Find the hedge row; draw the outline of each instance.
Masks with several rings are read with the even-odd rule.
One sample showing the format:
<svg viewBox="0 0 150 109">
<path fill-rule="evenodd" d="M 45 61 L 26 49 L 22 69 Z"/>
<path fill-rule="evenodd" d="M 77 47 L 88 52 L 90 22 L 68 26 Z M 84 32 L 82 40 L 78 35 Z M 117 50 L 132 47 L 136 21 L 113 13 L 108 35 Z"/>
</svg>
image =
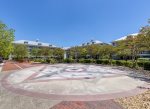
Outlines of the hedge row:
<svg viewBox="0 0 150 109">
<path fill-rule="evenodd" d="M 109 65 L 124 66 L 131 68 L 140 67 L 142 67 L 146 70 L 150 70 L 150 61 L 139 61 L 138 60 L 137 65 L 131 61 L 119 60 L 113 60 L 111 61 L 107 59 L 101 59 L 97 60 L 91 59 L 82 59 L 78 60 L 70 59 L 65 59 L 64 62 L 67 63 L 76 63 L 74 62 L 83 63 L 93 63 L 98 64 Z"/>
<path fill-rule="evenodd" d="M 136 66 L 132 61 L 118 60 L 111 60 L 111 61 L 107 59 L 101 59 L 97 60 L 91 59 L 81 59 L 77 60 L 71 59 L 66 59 L 62 62 L 67 63 L 93 63 L 98 64 L 109 65 L 124 66 L 131 68 L 140 67 L 144 68 L 146 70 L 150 70 L 150 61 L 138 61 Z M 45 59 L 36 59 L 32 60 L 35 62 L 48 63 L 54 64 L 52 63 L 58 63 L 55 59 L 51 58 L 47 59 L 43 60 Z"/>
<path fill-rule="evenodd" d="M 50 63 L 53 64 L 58 62 L 54 59 L 52 58 L 47 59 L 43 59 L 37 58 L 38 59 L 33 59 L 31 60 L 35 62 L 46 63 Z"/>
</svg>

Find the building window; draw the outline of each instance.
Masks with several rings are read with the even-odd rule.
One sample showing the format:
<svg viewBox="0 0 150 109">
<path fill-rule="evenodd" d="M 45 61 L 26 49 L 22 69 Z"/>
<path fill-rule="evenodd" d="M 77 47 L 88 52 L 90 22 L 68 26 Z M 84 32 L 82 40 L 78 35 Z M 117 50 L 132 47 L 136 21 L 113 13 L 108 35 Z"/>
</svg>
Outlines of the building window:
<svg viewBox="0 0 150 109">
<path fill-rule="evenodd" d="M 40 46 L 43 44 L 39 43 L 37 44 Z"/>
<path fill-rule="evenodd" d="M 26 41 L 24 41 L 24 44 L 28 44 L 28 42 Z"/>
<path fill-rule="evenodd" d="M 85 46 L 85 44 L 82 44 L 82 46 Z"/>
<path fill-rule="evenodd" d="M 95 42 L 92 42 L 92 44 L 95 44 Z"/>
</svg>

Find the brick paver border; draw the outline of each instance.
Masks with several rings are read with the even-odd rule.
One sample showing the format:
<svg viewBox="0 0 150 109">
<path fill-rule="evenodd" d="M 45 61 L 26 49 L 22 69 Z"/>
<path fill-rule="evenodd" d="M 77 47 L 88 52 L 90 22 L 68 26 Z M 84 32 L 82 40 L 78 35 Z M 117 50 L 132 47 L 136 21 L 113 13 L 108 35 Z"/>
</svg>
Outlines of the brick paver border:
<svg viewBox="0 0 150 109">
<path fill-rule="evenodd" d="M 107 100 L 105 101 L 84 101 L 86 102 L 82 101 L 69 101 L 71 102 L 67 101 L 64 101 L 56 105 L 49 109 L 122 109 L 124 108 L 117 103 L 112 100 Z"/>
</svg>

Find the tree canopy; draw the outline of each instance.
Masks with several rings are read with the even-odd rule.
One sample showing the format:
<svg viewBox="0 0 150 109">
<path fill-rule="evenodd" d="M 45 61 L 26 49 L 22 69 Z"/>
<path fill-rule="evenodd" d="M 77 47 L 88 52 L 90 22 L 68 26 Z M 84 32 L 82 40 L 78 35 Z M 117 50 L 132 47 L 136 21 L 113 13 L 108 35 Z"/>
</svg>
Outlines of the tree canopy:
<svg viewBox="0 0 150 109">
<path fill-rule="evenodd" d="M 18 44 L 14 46 L 14 49 L 13 54 L 14 58 L 16 58 L 18 60 L 22 60 L 26 57 L 28 57 L 28 50 L 26 46 L 27 45 L 20 44 Z"/>
<path fill-rule="evenodd" d="M 7 25 L 1 22 L 0 23 L 0 56 L 4 57 L 5 58 L 9 58 L 7 57 L 11 54 L 9 53 L 12 53 L 13 49 L 13 43 L 11 42 L 13 42 L 15 37 L 14 34 L 14 30 L 12 29 L 10 29 L 6 26 Z"/>
</svg>

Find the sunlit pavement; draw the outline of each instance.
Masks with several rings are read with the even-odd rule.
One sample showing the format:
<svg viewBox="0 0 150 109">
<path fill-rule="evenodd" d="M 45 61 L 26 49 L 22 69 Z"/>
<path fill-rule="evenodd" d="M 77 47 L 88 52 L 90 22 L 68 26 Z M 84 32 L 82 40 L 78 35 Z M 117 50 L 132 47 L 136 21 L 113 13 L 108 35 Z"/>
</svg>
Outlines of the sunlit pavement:
<svg viewBox="0 0 150 109">
<path fill-rule="evenodd" d="M 72 64 L 66 64 L 44 65 L 38 64 L 20 63 L 8 62 L 3 66 L 3 71 L 0 75 L 1 80 L 0 93 L 0 104 L 0 109 L 28 109 L 26 108 L 35 109 L 51 109 L 49 108 L 56 109 L 120 109 L 122 108 L 119 104 L 115 103 L 112 99 L 129 96 L 132 96 L 146 91 L 146 88 L 139 88 L 142 87 L 149 87 L 146 81 L 141 80 L 136 78 L 130 77 L 130 74 L 134 72 L 130 71 L 126 71 L 120 70 L 115 67 L 108 67 L 92 65 Z M 6 69 L 9 68 L 9 70 Z"/>
<path fill-rule="evenodd" d="M 2 69 L 4 63 L 0 63 L 0 71 L 1 73 Z"/>
</svg>

